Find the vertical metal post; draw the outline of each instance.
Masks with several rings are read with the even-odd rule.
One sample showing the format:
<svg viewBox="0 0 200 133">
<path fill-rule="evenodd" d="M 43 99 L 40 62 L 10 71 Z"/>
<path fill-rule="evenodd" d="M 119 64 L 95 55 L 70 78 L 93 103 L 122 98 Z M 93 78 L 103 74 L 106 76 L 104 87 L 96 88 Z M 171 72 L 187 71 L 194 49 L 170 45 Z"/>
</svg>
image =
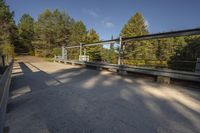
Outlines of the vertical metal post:
<svg viewBox="0 0 200 133">
<path fill-rule="evenodd" d="M 68 59 L 68 52 L 66 48 L 65 50 L 65 55 L 67 61 Z"/>
<path fill-rule="evenodd" d="M 82 56 L 81 58 L 82 54 L 82 44 L 80 42 L 80 50 L 79 61 L 82 61 Z"/>
<path fill-rule="evenodd" d="M 80 42 L 80 57 L 82 54 L 82 44 Z"/>
<path fill-rule="evenodd" d="M 86 49 L 84 47 L 84 57 L 86 54 Z"/>
<path fill-rule="evenodd" d="M 124 50 L 125 48 L 123 43 L 122 46 L 122 60 L 121 65 L 124 65 Z"/>
<path fill-rule="evenodd" d="M 197 58 L 196 66 L 195 71 L 196 73 L 200 73 L 200 58 Z"/>
<path fill-rule="evenodd" d="M 121 65 L 121 49 L 122 41 L 122 37 L 120 35 L 119 40 L 119 47 L 118 60 L 118 65 Z"/>
<path fill-rule="evenodd" d="M 65 55 L 65 48 L 63 44 L 62 46 L 62 59 L 64 59 Z"/>
</svg>

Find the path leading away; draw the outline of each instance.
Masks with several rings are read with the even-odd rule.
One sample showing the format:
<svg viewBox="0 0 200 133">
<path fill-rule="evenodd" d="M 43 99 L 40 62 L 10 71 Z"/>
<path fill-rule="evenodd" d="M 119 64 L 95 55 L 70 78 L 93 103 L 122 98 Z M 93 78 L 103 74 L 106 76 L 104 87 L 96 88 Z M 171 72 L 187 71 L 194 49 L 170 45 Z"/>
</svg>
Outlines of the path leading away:
<svg viewBox="0 0 200 133">
<path fill-rule="evenodd" d="M 12 87 L 10 91 L 10 100 L 9 100 L 6 126 L 8 126 L 11 133 L 135 133 L 200 133 L 200 90 L 186 87 L 170 86 L 159 85 L 152 81 L 146 80 L 132 76 L 121 76 L 105 71 L 100 71 L 56 63 L 46 62 L 39 58 L 26 56 L 28 57 L 22 57 L 14 64 L 13 72 Z"/>
</svg>

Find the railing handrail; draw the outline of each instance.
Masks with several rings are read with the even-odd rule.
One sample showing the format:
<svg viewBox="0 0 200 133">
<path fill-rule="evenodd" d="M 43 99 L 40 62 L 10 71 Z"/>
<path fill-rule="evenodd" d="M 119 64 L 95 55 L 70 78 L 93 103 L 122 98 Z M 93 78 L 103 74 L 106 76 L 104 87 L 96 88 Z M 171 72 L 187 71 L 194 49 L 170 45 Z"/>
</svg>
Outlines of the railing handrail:
<svg viewBox="0 0 200 133">
<path fill-rule="evenodd" d="M 0 80 L 0 133 L 3 133 L 4 124 L 6 111 L 7 104 L 10 85 L 11 81 L 11 77 L 13 65 L 13 60 L 11 60 L 11 61 L 3 74 L 3 75 Z"/>
<path fill-rule="evenodd" d="M 154 39 L 158 39 L 174 37 L 188 36 L 193 35 L 200 35 L 200 28 L 195 28 L 193 29 L 189 29 L 176 31 L 166 32 L 151 34 L 143 35 L 139 36 L 127 37 L 122 37 L 122 42 L 134 41 L 149 40 Z M 92 43 L 82 43 L 82 46 L 89 46 L 105 44 L 112 44 L 120 41 L 120 38 L 116 38 L 116 39 L 100 41 Z M 79 48 L 80 46 L 81 45 L 77 45 L 73 46 L 65 47 L 66 48 Z"/>
</svg>

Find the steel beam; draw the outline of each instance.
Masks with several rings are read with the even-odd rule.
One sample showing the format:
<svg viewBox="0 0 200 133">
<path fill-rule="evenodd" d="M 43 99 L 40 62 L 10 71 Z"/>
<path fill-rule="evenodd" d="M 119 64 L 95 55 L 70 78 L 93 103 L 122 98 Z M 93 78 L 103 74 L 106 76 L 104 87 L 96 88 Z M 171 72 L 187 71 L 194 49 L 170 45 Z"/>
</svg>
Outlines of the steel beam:
<svg viewBox="0 0 200 133">
<path fill-rule="evenodd" d="M 66 49 L 79 48 L 81 47 L 79 46 L 68 46 L 70 47 L 65 47 Z"/>
<path fill-rule="evenodd" d="M 114 39 L 116 40 L 110 40 L 98 42 L 86 44 L 83 44 L 84 47 L 88 46 L 92 46 L 99 45 L 108 44 L 115 43 L 119 41 L 119 39 Z"/>
<path fill-rule="evenodd" d="M 200 35 L 200 28 L 195 29 L 183 30 L 179 31 L 167 32 L 162 33 L 152 34 L 140 36 L 132 37 L 122 38 L 123 42 L 132 41 L 139 41 L 143 40 L 158 39 L 164 38 L 177 37 L 185 36 L 196 35 Z"/>
<path fill-rule="evenodd" d="M 200 28 L 195 28 L 197 29 L 192 29 L 182 30 L 178 31 L 168 32 L 153 34 L 146 35 L 133 37 L 129 37 L 121 38 L 121 40 L 122 42 L 137 41 L 147 40 L 156 39 L 166 38 L 175 37 L 187 36 L 194 35 L 200 35 Z M 91 46 L 107 44 L 118 43 L 120 40 L 120 38 L 115 39 L 96 42 L 93 43 L 83 44 L 82 45 L 82 47 Z M 68 47 L 64 47 L 68 49 L 73 48 L 80 48 L 81 46 L 72 46 Z"/>
</svg>

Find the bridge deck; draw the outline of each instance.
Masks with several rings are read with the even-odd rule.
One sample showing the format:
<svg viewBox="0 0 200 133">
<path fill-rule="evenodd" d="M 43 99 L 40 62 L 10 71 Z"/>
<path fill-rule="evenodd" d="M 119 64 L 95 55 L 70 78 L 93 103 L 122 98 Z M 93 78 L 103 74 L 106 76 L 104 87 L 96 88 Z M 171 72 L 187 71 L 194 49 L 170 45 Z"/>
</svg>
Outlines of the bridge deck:
<svg viewBox="0 0 200 133">
<path fill-rule="evenodd" d="M 124 133 L 143 132 L 148 133 L 163 132 L 177 133 L 200 132 L 200 91 L 197 89 L 187 87 L 169 86 L 160 85 L 148 80 L 146 80 L 134 77 L 124 76 L 123 77 L 106 71 L 99 71 L 56 63 L 45 62 L 40 59 L 29 57 L 21 57 L 19 61 L 14 65 L 13 72 L 13 79 L 10 99 L 9 101 L 6 125 L 10 128 L 10 133 L 84 133 Z"/>
</svg>

